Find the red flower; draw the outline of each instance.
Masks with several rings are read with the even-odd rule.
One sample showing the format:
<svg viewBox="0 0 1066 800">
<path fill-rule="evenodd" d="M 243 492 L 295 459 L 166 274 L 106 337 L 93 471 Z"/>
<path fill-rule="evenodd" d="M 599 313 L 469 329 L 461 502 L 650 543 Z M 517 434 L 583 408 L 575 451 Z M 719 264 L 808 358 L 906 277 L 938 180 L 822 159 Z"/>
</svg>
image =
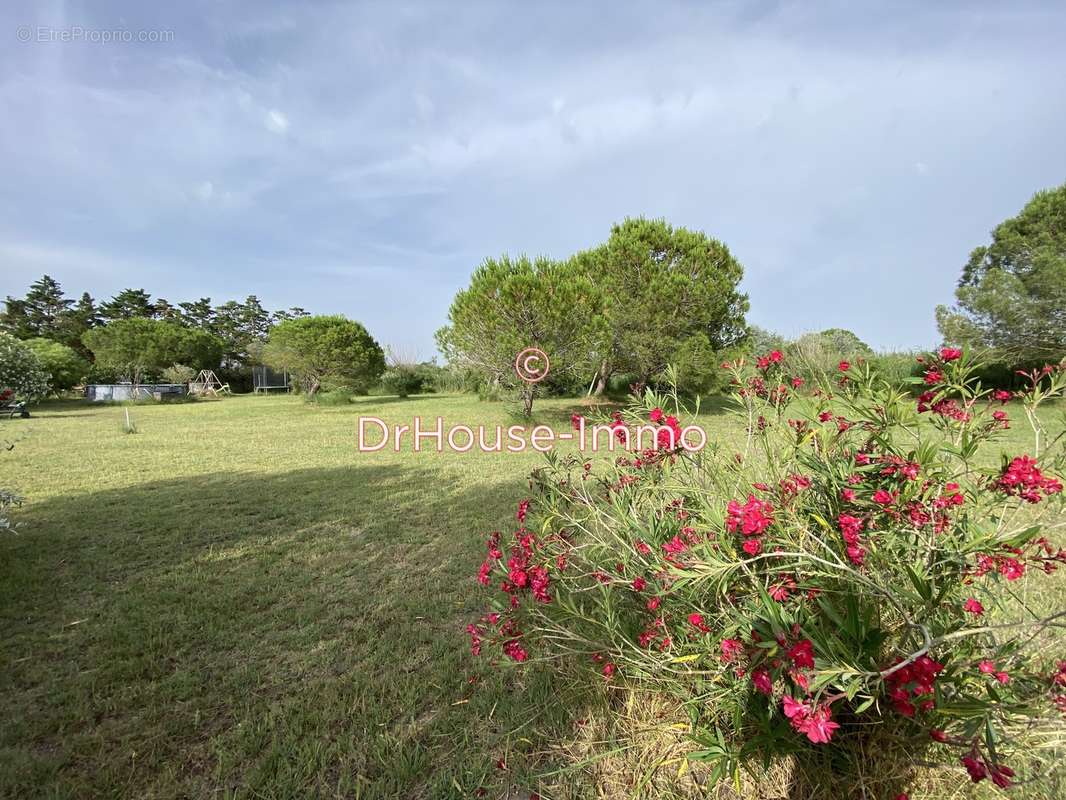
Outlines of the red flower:
<svg viewBox="0 0 1066 800">
<path fill-rule="evenodd" d="M 677 536 L 675 535 L 671 540 L 663 544 L 662 548 L 668 556 L 672 556 L 680 554 L 687 549 L 687 544 Z"/>
<path fill-rule="evenodd" d="M 523 523 L 526 517 L 530 503 L 530 500 L 526 499 L 519 503 L 518 510 L 516 514 L 516 518 L 518 522 Z"/>
<path fill-rule="evenodd" d="M 943 381 L 943 375 L 940 371 L 933 369 L 925 371 L 923 379 L 926 385 L 935 385 Z"/>
<path fill-rule="evenodd" d="M 688 622 L 702 633 L 710 632 L 710 628 L 706 624 L 701 614 L 697 613 L 693 613 L 688 616 Z"/>
<path fill-rule="evenodd" d="M 962 357 L 962 350 L 955 348 L 942 348 L 940 351 L 940 357 L 944 362 L 948 362 L 956 360 Z"/>
<path fill-rule="evenodd" d="M 721 659 L 724 662 L 730 662 L 734 660 L 743 653 L 743 645 L 741 641 L 734 639 L 723 639 L 720 645 L 722 654 Z"/>
<path fill-rule="evenodd" d="M 742 507 L 738 501 L 733 500 L 729 502 L 727 509 L 726 527 L 729 532 L 734 533 L 739 529 L 744 536 L 755 536 L 762 535 L 773 522 L 773 506 L 765 501 L 756 499 L 753 495 L 749 495 L 747 503 Z"/>
<path fill-rule="evenodd" d="M 962 756 L 961 761 L 966 769 L 973 783 L 977 783 L 987 776 L 987 770 L 984 763 L 976 759 L 972 756 Z"/>
<path fill-rule="evenodd" d="M 524 662 L 528 657 L 527 651 L 515 640 L 510 640 L 503 645 L 503 652 L 517 662 Z"/>
<path fill-rule="evenodd" d="M 851 544 L 857 543 L 859 534 L 862 530 L 864 524 L 862 519 L 846 514 L 841 514 L 838 518 L 838 524 L 844 539 L 846 543 Z"/>
<path fill-rule="evenodd" d="M 805 703 L 797 701 L 790 695 L 785 694 L 782 699 L 783 710 L 786 717 L 791 720 L 800 717 L 805 717 L 809 712 L 809 706 Z"/>
<path fill-rule="evenodd" d="M 1009 788 L 1012 784 L 1011 779 L 1015 773 L 1007 766 L 999 764 L 994 764 L 991 769 L 991 780 L 997 786 L 1004 789 Z"/>
<path fill-rule="evenodd" d="M 999 572 L 1009 581 L 1013 581 L 1019 579 L 1024 575 L 1025 565 L 1013 558 L 1004 558 L 1000 561 L 999 568 Z"/>
<path fill-rule="evenodd" d="M 1035 460 L 1024 454 L 1013 459 L 995 483 L 1006 494 L 1020 497 L 1030 503 L 1038 503 L 1045 496 L 1062 492 L 1063 487 L 1060 481 L 1054 478 L 1043 475 Z"/>
<path fill-rule="evenodd" d="M 745 553 L 751 556 L 759 555 L 762 549 L 761 541 L 755 537 L 744 541 L 742 547 Z"/>
<path fill-rule="evenodd" d="M 813 651 L 813 643 L 808 639 L 803 639 L 786 652 L 787 654 L 797 668 L 814 668 Z"/>
<path fill-rule="evenodd" d="M 885 506 L 893 504 L 895 500 L 893 495 L 883 489 L 878 489 L 874 494 L 872 498 L 874 502 L 880 505 Z"/>
<path fill-rule="evenodd" d="M 806 703 L 802 703 L 797 701 L 789 695 L 785 695 L 782 700 L 784 712 L 794 730 L 805 734 L 812 743 L 826 743 L 830 741 L 832 734 L 840 725 L 830 720 L 830 709 L 826 704 L 813 709 Z"/>
<path fill-rule="evenodd" d="M 864 548 L 858 545 L 848 545 L 845 549 L 847 555 L 850 561 L 858 566 L 863 566 L 866 553 Z"/>
<path fill-rule="evenodd" d="M 986 674 L 991 674 L 995 672 L 996 668 L 994 662 L 989 660 L 982 660 L 978 666 L 980 672 Z"/>
<path fill-rule="evenodd" d="M 637 576 L 632 582 L 632 587 L 634 591 L 639 592 L 643 591 L 646 587 L 646 581 L 643 577 Z"/>
<path fill-rule="evenodd" d="M 984 607 L 979 601 L 971 597 L 966 600 L 964 604 L 964 610 L 975 615 L 979 616 L 984 613 Z"/>
<path fill-rule="evenodd" d="M 651 611 L 657 610 L 661 604 L 662 600 L 660 597 L 653 597 L 648 600 L 646 605 L 647 609 Z"/>
<path fill-rule="evenodd" d="M 946 743 L 949 738 L 946 732 L 942 730 L 938 729 L 931 729 L 930 732 L 930 737 L 935 741 L 942 743 Z"/>
<path fill-rule="evenodd" d="M 854 490 L 850 488 L 844 488 L 841 492 L 841 499 L 845 502 L 851 502 L 855 500 L 856 494 Z"/>
<path fill-rule="evenodd" d="M 763 694 L 768 696 L 772 694 L 773 690 L 772 680 L 769 671 L 765 668 L 761 667 L 754 670 L 751 674 L 751 680 L 756 690 Z"/>
<path fill-rule="evenodd" d="M 610 679 L 615 673 L 617 669 L 616 664 L 609 662 L 603 666 L 602 673 L 605 678 Z"/>
<path fill-rule="evenodd" d="M 657 407 L 650 412 L 649 416 L 650 422 L 658 423 L 663 417 L 663 412 L 661 408 Z"/>
<path fill-rule="evenodd" d="M 847 361 L 843 360 L 839 362 L 838 367 L 839 371 L 844 372 L 848 371 L 852 365 Z"/>
</svg>

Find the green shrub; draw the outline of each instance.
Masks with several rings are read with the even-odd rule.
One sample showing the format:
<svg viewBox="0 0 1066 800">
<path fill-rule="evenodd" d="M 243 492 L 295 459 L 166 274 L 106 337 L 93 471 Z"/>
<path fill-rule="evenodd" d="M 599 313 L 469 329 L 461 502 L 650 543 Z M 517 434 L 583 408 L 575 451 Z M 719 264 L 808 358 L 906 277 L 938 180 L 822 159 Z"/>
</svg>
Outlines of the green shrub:
<svg viewBox="0 0 1066 800">
<path fill-rule="evenodd" d="M 195 379 L 198 373 L 195 368 L 180 364 L 175 364 L 161 371 L 162 379 L 165 383 L 177 384 L 187 384 Z"/>
<path fill-rule="evenodd" d="M 1023 401 L 1035 434 L 1031 453 L 1001 453 L 993 463 L 987 457 L 1008 422 L 1003 406 L 1010 394 L 976 390 L 972 365 L 956 350 L 926 356 L 919 402 L 880 380 L 868 365 L 839 364 L 834 377 L 806 387 L 779 352 L 732 370 L 737 404 L 750 432 L 740 453 L 712 447 L 697 454 L 667 444 L 606 458 L 594 466 L 574 456 L 554 457 L 533 475 L 534 496 L 519 505 L 513 541 L 491 534 L 478 580 L 498 597 L 491 611 L 467 627 L 475 655 L 487 647 L 515 662 L 552 661 L 593 681 L 671 698 L 686 715 L 664 723 L 688 733 L 688 761 L 708 763 L 710 782 L 789 755 L 822 765 L 821 779 L 839 796 L 894 797 L 917 762 L 963 766 L 974 779 L 1010 785 L 1015 768 L 1041 772 L 1059 762 L 1066 725 L 1066 664 L 1041 633 L 1060 624 L 1066 610 L 1040 612 L 1015 600 L 1014 582 L 1026 573 L 1053 572 L 1066 558 L 1044 535 L 1061 519 L 1066 454 L 1061 439 L 1050 447 L 1034 410 L 1066 389 L 1066 370 L 1050 368 L 1032 374 Z M 679 400 L 647 392 L 641 404 L 615 417 L 619 427 L 681 424 L 661 411 Z M 856 780 L 848 765 L 867 765 L 875 752 L 879 768 Z M 1017 615 L 989 623 L 985 609 Z"/>
<path fill-rule="evenodd" d="M 917 362 L 916 358 L 919 354 L 915 352 L 893 352 L 879 354 L 867 357 L 867 362 L 872 370 L 878 377 L 894 387 L 905 389 L 910 387 L 912 378 L 921 375 L 921 364 Z"/>
<path fill-rule="evenodd" d="M 32 403 L 46 396 L 49 390 L 49 375 L 39 358 L 27 344 L 6 333 L 0 332 L 0 393 L 6 393 L 18 401 Z"/>
<path fill-rule="evenodd" d="M 52 392 L 58 394 L 68 392 L 83 381 L 89 371 L 90 364 L 72 348 L 50 339 L 34 338 L 25 341 L 26 346 L 32 350 L 50 376 L 49 383 Z"/>
<path fill-rule="evenodd" d="M 392 394 L 404 398 L 411 394 L 418 394 L 423 388 L 424 376 L 419 373 L 416 367 L 407 365 L 397 365 L 387 369 L 381 377 L 381 385 L 386 394 Z"/>
<path fill-rule="evenodd" d="M 178 363 L 189 364 L 199 367 L 212 368 L 218 364 L 222 353 L 222 342 L 218 337 L 198 329 L 188 328 L 173 322 L 143 318 L 119 319 L 83 333 L 83 342 L 93 353 L 97 364 L 114 371 L 133 383 L 146 383 L 168 366 Z"/>
<path fill-rule="evenodd" d="M 353 394 L 350 389 L 342 388 L 334 388 L 318 392 L 308 398 L 311 401 L 324 406 L 343 406 L 351 403 Z"/>
<path fill-rule="evenodd" d="M 124 379 L 120 369 L 96 362 L 91 364 L 85 379 L 85 384 L 110 384 L 121 383 Z M 146 380 L 153 380 L 158 377 L 158 373 L 149 371 L 145 373 Z"/>
</svg>

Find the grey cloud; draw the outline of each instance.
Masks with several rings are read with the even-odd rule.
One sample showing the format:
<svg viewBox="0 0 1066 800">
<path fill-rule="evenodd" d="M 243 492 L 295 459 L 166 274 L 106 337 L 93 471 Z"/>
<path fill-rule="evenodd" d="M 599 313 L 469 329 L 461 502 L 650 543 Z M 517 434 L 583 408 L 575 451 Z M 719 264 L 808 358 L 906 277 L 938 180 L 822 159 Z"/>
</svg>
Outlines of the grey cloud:
<svg viewBox="0 0 1066 800">
<path fill-rule="evenodd" d="M 1056 77 L 1066 71 L 1059 41 L 1066 30 L 1066 11 L 1053 4 L 922 4 L 855 7 L 841 3 L 629 4 L 380 4 L 196 3 L 167 6 L 114 2 L 0 9 L 0 30 L 13 38 L 0 52 L 0 259 L 0 292 L 18 294 L 46 268 L 74 291 L 106 295 L 133 284 L 175 300 L 207 294 L 220 298 L 256 293 L 266 302 L 348 314 L 367 322 L 380 338 L 432 351 L 432 331 L 444 321 L 450 297 L 482 258 L 505 251 L 564 255 L 597 242 L 625 215 L 661 216 L 724 239 L 744 263 L 754 322 L 791 333 L 831 326 L 847 326 L 878 346 L 912 346 L 935 342 L 932 306 L 949 300 L 960 264 L 995 223 L 1018 210 L 1034 190 L 1064 180 L 1066 157 L 1059 143 L 1066 115 Z M 15 44 L 13 31 L 23 25 L 173 29 L 173 42 L 153 44 Z"/>
</svg>

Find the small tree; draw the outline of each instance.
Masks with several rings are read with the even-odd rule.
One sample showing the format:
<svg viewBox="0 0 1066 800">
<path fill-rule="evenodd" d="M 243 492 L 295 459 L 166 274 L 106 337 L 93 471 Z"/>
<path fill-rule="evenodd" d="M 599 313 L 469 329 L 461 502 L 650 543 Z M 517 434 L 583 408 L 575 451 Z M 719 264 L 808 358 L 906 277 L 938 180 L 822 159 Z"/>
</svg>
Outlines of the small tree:
<svg viewBox="0 0 1066 800">
<path fill-rule="evenodd" d="M 956 292 L 956 308 L 941 306 L 936 311 L 938 325 L 946 342 L 992 348 L 1003 362 L 1013 364 L 1058 361 L 1066 354 L 1066 188 L 1065 184 L 1055 189 L 1038 192 L 1016 217 L 1007 220 L 994 229 L 991 245 L 975 248 L 964 268 Z"/>
<path fill-rule="evenodd" d="M 263 352 L 264 362 L 273 368 L 290 372 L 312 399 L 325 383 L 355 389 L 369 387 L 385 370 L 385 357 L 382 349 L 361 323 L 338 316 L 308 316 L 284 320 L 273 328 Z"/>
<path fill-rule="evenodd" d="M 194 368 L 186 365 L 178 364 L 174 364 L 162 370 L 162 376 L 165 381 L 172 384 L 187 384 L 191 382 L 196 378 L 198 371 Z"/>
<path fill-rule="evenodd" d="M 116 370 L 135 384 L 140 383 L 148 372 L 156 373 L 173 364 L 180 363 L 200 368 L 216 367 L 221 357 L 222 343 L 218 338 L 204 331 L 184 327 L 176 323 L 144 318 L 119 319 L 88 331 L 83 336 L 84 343 L 93 353 L 99 366 Z"/>
<path fill-rule="evenodd" d="M 724 244 L 699 232 L 671 226 L 664 221 L 637 218 L 615 225 L 606 244 L 575 256 L 576 268 L 604 292 L 603 318 L 610 335 L 600 355 L 597 390 L 603 392 L 612 373 L 632 372 L 642 384 L 662 370 L 690 336 L 702 333 L 716 351 L 737 344 L 747 332 L 744 315 L 748 307 L 747 296 L 737 291 L 744 270 Z"/>
<path fill-rule="evenodd" d="M 823 331 L 819 333 L 807 333 L 790 343 L 784 348 L 799 373 L 805 378 L 809 380 L 821 374 L 832 373 L 841 361 L 853 362 L 873 356 L 872 349 L 849 330 L 836 328 Z"/>
<path fill-rule="evenodd" d="M 57 394 L 71 390 L 83 380 L 89 372 L 90 364 L 72 348 L 53 340 L 42 338 L 28 339 L 25 344 L 37 357 L 50 376 L 49 382 L 51 391 Z"/>
<path fill-rule="evenodd" d="M 23 402 L 35 402 L 47 394 L 49 386 L 49 376 L 37 355 L 25 343 L 6 333 L 0 333 L 0 394 L 6 400 L 13 396 L 17 400 Z"/>
<path fill-rule="evenodd" d="M 579 272 L 573 263 L 561 263 L 548 259 L 504 256 L 499 259 L 487 259 L 474 273 L 469 287 L 457 294 L 449 311 L 450 325 L 437 332 L 438 344 L 452 365 L 474 367 L 494 384 L 518 391 L 526 416 L 531 413 L 538 384 L 520 380 L 516 374 L 515 358 L 523 349 L 536 348 L 548 355 L 550 374 L 557 378 L 570 374 L 592 372 L 606 335 L 602 317 L 603 296 L 590 280 Z"/>
<path fill-rule="evenodd" d="M 776 350 L 783 351 L 788 343 L 785 337 L 775 332 L 760 327 L 756 325 L 749 325 L 748 332 L 743 344 L 745 352 L 754 355 L 762 355 Z"/>
</svg>

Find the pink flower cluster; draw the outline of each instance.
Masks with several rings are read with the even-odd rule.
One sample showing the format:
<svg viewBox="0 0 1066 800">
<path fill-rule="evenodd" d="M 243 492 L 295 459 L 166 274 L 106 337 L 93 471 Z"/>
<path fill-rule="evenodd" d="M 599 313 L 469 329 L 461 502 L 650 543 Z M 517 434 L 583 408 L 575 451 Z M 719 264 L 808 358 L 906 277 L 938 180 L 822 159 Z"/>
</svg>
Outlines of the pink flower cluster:
<svg viewBox="0 0 1066 800">
<path fill-rule="evenodd" d="M 1060 564 L 1066 563 L 1066 549 L 1057 549 L 1044 537 L 1039 537 L 1026 544 L 1024 548 L 1003 546 L 1002 552 L 977 554 L 975 568 L 970 571 L 969 576 L 978 577 L 997 573 L 1009 581 L 1017 580 L 1023 576 L 1028 565 L 1040 569 L 1049 574 L 1055 571 Z"/>
<path fill-rule="evenodd" d="M 504 554 L 501 548 L 499 532 L 493 532 L 486 542 L 487 556 L 478 570 L 477 581 L 484 586 L 490 585 L 493 571 L 499 567 L 506 575 L 500 582 L 500 589 L 508 595 L 510 609 L 516 609 L 521 603 L 521 598 L 528 594 L 535 602 L 550 603 L 552 598 L 549 588 L 551 582 L 547 566 L 533 563 L 538 544 L 535 535 L 524 526 L 530 505 L 529 499 L 520 502 L 515 515 L 520 527 L 514 534 L 514 540 L 507 562 L 503 563 Z M 493 638 L 502 641 L 503 652 L 516 661 L 525 661 L 529 653 L 519 643 L 521 633 L 512 619 L 504 619 L 501 623 L 501 615 L 494 612 L 481 618 L 481 625 L 469 624 L 466 629 L 471 639 L 471 650 L 474 655 L 480 654 L 483 636 L 488 635 L 484 622 L 500 628 Z M 565 568 L 565 556 L 560 555 L 555 565 L 560 569 Z"/>
<path fill-rule="evenodd" d="M 671 415 L 664 416 L 664 412 L 656 406 L 648 415 L 651 422 L 661 426 L 657 433 L 657 445 L 660 450 L 669 450 L 672 441 L 674 450 L 681 446 L 682 429 L 678 420 L 675 416 Z"/>
<path fill-rule="evenodd" d="M 955 399 L 943 398 L 934 402 L 936 395 L 935 391 L 925 391 L 917 399 L 917 412 L 922 413 L 929 411 L 939 416 L 959 422 L 968 422 L 972 417 L 969 406 L 960 405 Z"/>
<path fill-rule="evenodd" d="M 783 710 L 793 729 L 799 733 L 805 734 L 812 743 L 825 743 L 829 742 L 834 731 L 840 727 L 838 723 L 832 721 L 830 708 L 828 704 L 821 704 L 814 707 L 810 701 L 797 701 L 791 695 L 785 694 L 782 700 Z"/>
<path fill-rule="evenodd" d="M 773 522 L 773 506 L 768 502 L 756 498 L 750 494 L 747 501 L 743 506 L 736 500 L 730 501 L 727 507 L 726 528 L 730 533 L 740 532 L 745 538 L 742 548 L 748 554 L 753 556 L 761 553 L 762 547 L 759 537 L 763 535 Z"/>
<path fill-rule="evenodd" d="M 936 707 L 933 699 L 935 679 L 944 670 L 944 665 L 925 655 L 885 676 L 884 678 L 890 689 L 890 697 L 896 712 L 907 717 L 913 717 L 917 709 L 929 711 Z M 897 660 L 897 665 L 903 660 Z"/>
<path fill-rule="evenodd" d="M 846 514 L 839 514 L 838 523 L 845 546 L 847 556 L 852 563 L 861 566 L 864 562 L 866 551 L 862 546 L 860 535 L 864 525 L 863 519 Z"/>
<path fill-rule="evenodd" d="M 969 754 L 961 757 L 961 762 L 967 771 L 973 783 L 978 783 L 987 777 L 997 786 L 1004 789 L 1010 787 L 1015 773 L 1005 765 L 997 763 L 990 763 L 975 747 Z"/>
<path fill-rule="evenodd" d="M 1006 494 L 1020 497 L 1030 503 L 1037 503 L 1044 497 L 1062 492 L 1063 486 L 1059 480 L 1042 474 L 1035 460 L 1027 455 L 1023 455 L 1014 458 L 996 481 L 996 485 Z"/>
</svg>

